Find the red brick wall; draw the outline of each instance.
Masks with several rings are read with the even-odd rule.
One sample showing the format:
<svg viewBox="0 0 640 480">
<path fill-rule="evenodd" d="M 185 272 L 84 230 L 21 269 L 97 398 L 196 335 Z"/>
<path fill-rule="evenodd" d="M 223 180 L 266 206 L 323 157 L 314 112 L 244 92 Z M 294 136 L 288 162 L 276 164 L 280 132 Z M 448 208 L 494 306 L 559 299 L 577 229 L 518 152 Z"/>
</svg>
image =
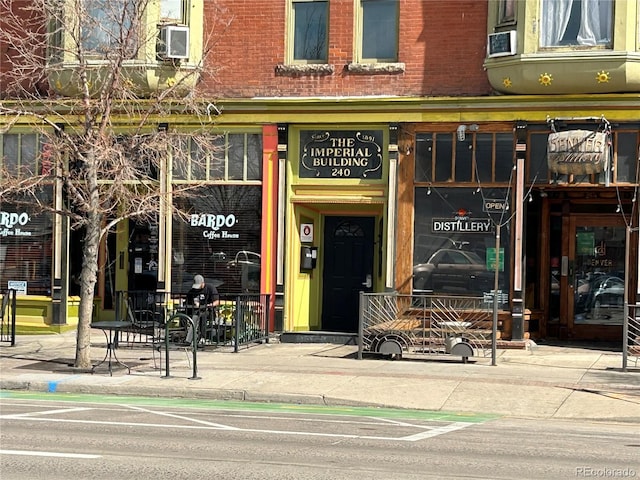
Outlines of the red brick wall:
<svg viewBox="0 0 640 480">
<path fill-rule="evenodd" d="M 203 77 L 202 87 L 207 93 L 220 97 L 351 96 L 372 95 L 423 96 L 464 96 L 489 94 L 491 89 L 482 66 L 486 45 L 487 2 L 483 0 L 400 0 L 400 26 L 399 61 L 405 63 L 405 73 L 393 74 L 358 74 L 346 72 L 345 66 L 353 60 L 354 0 L 330 0 L 329 27 L 329 61 L 336 69 L 332 75 L 283 76 L 275 73 L 275 66 L 285 62 L 285 0 L 217 0 L 205 2 L 206 31 L 213 32 L 214 43 L 206 62 L 217 70 Z M 227 28 L 221 26 L 228 21 Z"/>
</svg>

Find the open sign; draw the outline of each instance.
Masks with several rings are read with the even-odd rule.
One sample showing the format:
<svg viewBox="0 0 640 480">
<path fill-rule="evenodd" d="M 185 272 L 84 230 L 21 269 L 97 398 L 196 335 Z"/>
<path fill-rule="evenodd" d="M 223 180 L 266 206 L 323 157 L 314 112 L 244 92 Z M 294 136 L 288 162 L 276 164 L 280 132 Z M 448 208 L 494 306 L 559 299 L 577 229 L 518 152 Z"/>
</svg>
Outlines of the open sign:
<svg viewBox="0 0 640 480">
<path fill-rule="evenodd" d="M 483 210 L 486 213 L 501 213 L 507 209 L 507 202 L 503 199 L 484 199 Z"/>
</svg>

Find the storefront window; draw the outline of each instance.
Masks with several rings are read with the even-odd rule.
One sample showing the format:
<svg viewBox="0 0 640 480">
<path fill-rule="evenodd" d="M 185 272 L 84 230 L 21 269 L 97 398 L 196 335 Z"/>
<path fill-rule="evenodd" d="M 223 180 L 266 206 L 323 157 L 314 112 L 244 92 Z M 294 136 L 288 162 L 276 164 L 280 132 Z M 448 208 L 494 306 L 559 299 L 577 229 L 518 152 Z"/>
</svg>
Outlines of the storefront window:
<svg viewBox="0 0 640 480">
<path fill-rule="evenodd" d="M 420 133 L 416 134 L 416 149 L 415 182 L 452 183 L 473 183 L 477 182 L 488 183 L 510 183 L 514 161 L 514 138 L 512 133 L 477 133 L 483 127 L 473 124 L 471 125 L 459 125 L 456 132 Z"/>
<path fill-rule="evenodd" d="M 616 165 L 614 170 L 615 182 L 619 183 L 626 182 L 634 182 L 637 177 L 638 160 L 637 160 L 640 149 L 639 145 L 640 143 L 639 134 L 635 132 L 620 132 L 615 135 Z"/>
<path fill-rule="evenodd" d="M 195 137 L 176 137 L 176 148 L 181 151 L 190 153 L 186 155 L 178 154 L 174 156 L 172 164 L 174 181 L 212 181 L 225 180 L 243 181 L 262 180 L 262 135 L 257 133 L 231 133 L 216 136 L 206 139 Z"/>
<path fill-rule="evenodd" d="M 507 223 L 506 216 L 499 213 L 485 213 L 487 200 L 506 203 L 507 189 L 483 189 L 479 192 L 474 188 L 433 188 L 417 187 L 415 193 L 414 256 L 414 293 L 431 293 L 453 295 L 483 296 L 488 303 L 492 303 L 495 280 L 495 267 L 497 258 L 499 274 L 499 306 L 504 307 L 508 305 L 509 281 L 509 247 L 510 231 L 508 224 L 501 226 L 500 251 L 496 256 L 496 224 Z"/>
<path fill-rule="evenodd" d="M 52 214 L 33 206 L 33 202 L 25 202 L 17 201 L 13 203 L 0 203 L 0 289 L 11 288 L 17 290 L 19 294 L 40 295 L 51 295 L 52 261 L 52 245 L 53 229 Z M 47 188 L 39 193 L 39 200 L 45 204 L 51 204 L 51 189 Z"/>
<path fill-rule="evenodd" d="M 532 132 L 529 137 L 527 168 L 526 178 L 528 182 L 540 184 L 576 184 L 580 183 L 593 184 L 605 184 L 608 176 L 612 184 L 623 183 L 634 183 L 637 173 L 637 158 L 640 138 L 635 127 L 634 131 L 625 130 L 630 126 L 623 126 L 619 131 L 613 131 L 611 149 L 609 157 L 612 164 L 610 170 L 595 174 L 573 175 L 555 174 L 549 169 L 547 155 L 549 132 Z M 571 128 L 593 129 L 593 125 L 576 125 Z"/>
<path fill-rule="evenodd" d="M 203 275 L 208 283 L 214 284 L 221 294 L 234 294 L 247 292 L 260 293 L 261 211 L 261 186 L 251 185 L 212 185 L 199 188 L 190 198 L 177 201 L 182 209 L 190 212 L 187 219 L 174 217 L 173 222 L 172 247 L 172 293 L 184 293 L 191 288 L 194 275 L 199 274 Z"/>
</svg>

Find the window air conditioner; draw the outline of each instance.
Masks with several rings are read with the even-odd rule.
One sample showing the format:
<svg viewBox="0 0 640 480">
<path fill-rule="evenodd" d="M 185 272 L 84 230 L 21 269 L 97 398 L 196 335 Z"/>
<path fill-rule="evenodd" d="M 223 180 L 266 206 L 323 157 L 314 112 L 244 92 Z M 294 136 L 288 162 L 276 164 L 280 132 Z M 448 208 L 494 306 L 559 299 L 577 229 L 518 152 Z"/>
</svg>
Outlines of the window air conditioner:
<svg viewBox="0 0 640 480">
<path fill-rule="evenodd" d="M 189 27 L 183 26 L 160 26 L 159 39 L 157 47 L 157 56 L 163 59 L 187 59 L 189 56 Z"/>
<path fill-rule="evenodd" d="M 488 35 L 487 50 L 487 55 L 489 58 L 516 55 L 516 30 L 512 30 L 510 31 L 501 32 Z"/>
</svg>

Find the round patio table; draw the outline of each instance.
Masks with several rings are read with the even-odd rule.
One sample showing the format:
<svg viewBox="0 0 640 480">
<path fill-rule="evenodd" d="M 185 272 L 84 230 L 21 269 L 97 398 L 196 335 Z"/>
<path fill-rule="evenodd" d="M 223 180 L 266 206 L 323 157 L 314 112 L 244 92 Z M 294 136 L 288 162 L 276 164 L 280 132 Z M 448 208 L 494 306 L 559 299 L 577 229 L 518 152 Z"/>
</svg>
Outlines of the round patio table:
<svg viewBox="0 0 640 480">
<path fill-rule="evenodd" d="M 127 369 L 127 370 L 130 375 L 130 367 L 123 363 L 117 358 L 115 340 L 117 333 L 122 330 L 132 326 L 132 322 L 120 321 L 100 321 L 91 323 L 91 328 L 94 328 L 102 330 L 107 340 L 107 349 L 104 358 L 92 368 L 92 372 L 94 372 L 96 368 L 104 363 L 108 360 L 108 368 L 111 377 L 112 375 L 112 359 L 115 360 L 115 363 L 120 365 Z"/>
</svg>

